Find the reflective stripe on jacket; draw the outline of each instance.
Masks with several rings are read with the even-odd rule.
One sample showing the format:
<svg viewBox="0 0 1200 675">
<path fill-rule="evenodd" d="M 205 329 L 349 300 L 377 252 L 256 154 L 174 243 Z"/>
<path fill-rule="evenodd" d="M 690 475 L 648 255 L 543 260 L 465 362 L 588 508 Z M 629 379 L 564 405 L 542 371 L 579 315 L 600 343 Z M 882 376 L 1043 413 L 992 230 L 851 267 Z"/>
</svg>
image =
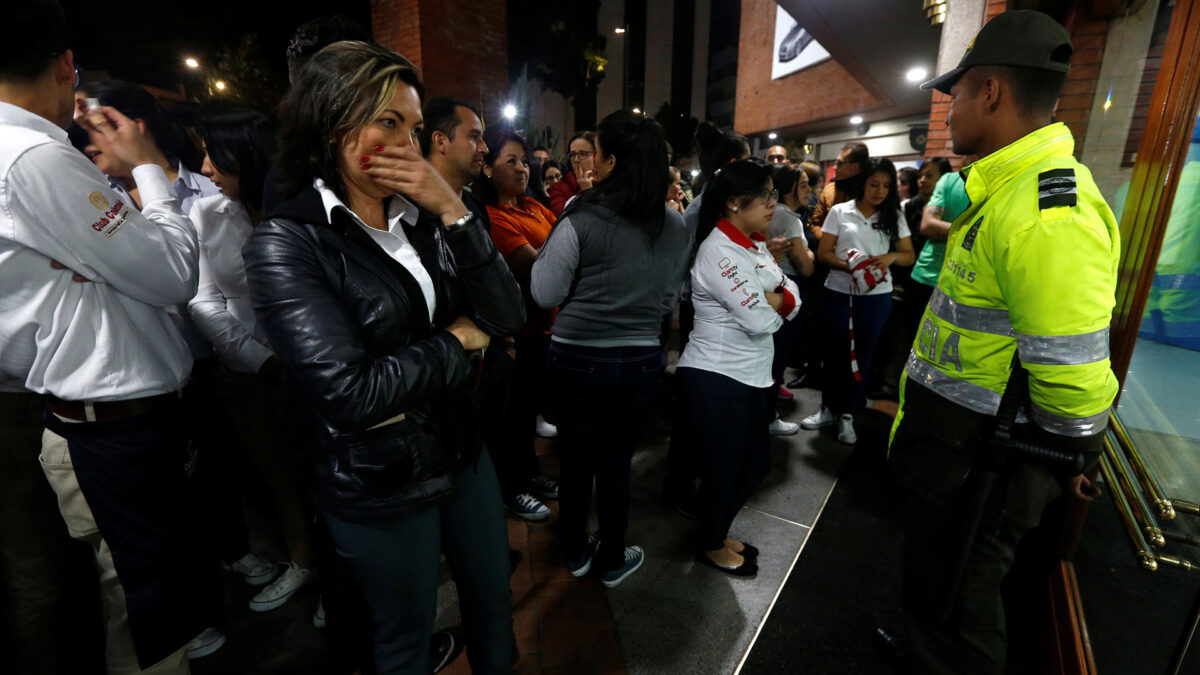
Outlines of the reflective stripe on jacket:
<svg viewBox="0 0 1200 675">
<path fill-rule="evenodd" d="M 1110 369 L 1108 339 L 1115 294 L 1120 239 L 1116 222 L 1087 168 L 1073 158 L 1073 139 L 1065 124 L 1055 123 L 1042 128 L 963 169 L 971 204 L 953 223 L 938 284 L 926 310 L 906 368 L 906 376 L 953 402 L 980 413 L 995 415 L 1010 373 L 1014 348 L 1028 371 L 1033 420 L 1046 430 L 1063 436 L 1084 437 L 1102 433 L 1119 384 Z"/>
</svg>

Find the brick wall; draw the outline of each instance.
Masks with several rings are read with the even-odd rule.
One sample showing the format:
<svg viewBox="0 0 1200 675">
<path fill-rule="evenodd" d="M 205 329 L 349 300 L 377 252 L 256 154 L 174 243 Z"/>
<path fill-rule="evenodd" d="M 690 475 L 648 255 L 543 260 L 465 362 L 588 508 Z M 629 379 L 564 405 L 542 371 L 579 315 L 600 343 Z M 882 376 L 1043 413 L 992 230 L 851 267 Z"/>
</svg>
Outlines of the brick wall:
<svg viewBox="0 0 1200 675">
<path fill-rule="evenodd" d="M 493 117 L 500 102 L 506 99 L 509 91 L 507 54 L 506 2 L 474 2 L 470 0 L 372 0 L 372 27 L 376 41 L 405 55 L 421 69 L 428 97 L 445 95 L 460 98 L 478 105 L 487 117 Z"/>
<path fill-rule="evenodd" d="M 776 4 L 773 0 L 743 0 L 739 40 L 734 126 L 739 132 L 750 134 L 774 130 L 792 123 L 797 119 L 817 120 L 864 112 L 881 105 L 848 71 L 831 59 L 779 80 L 771 80 L 775 30 Z"/>
<path fill-rule="evenodd" d="M 926 158 L 942 156 L 950 158 L 953 165 L 957 168 L 961 165 L 961 158 L 955 155 L 952 150 L 952 143 L 949 129 L 946 124 L 946 120 L 950 106 L 950 96 L 934 90 L 932 96 L 929 128 L 925 153 Z M 1008 9 L 1009 0 L 989 0 L 985 12 L 985 23 Z"/>
<path fill-rule="evenodd" d="M 1069 72 L 1056 111 L 1056 117 L 1070 128 L 1075 139 L 1075 155 L 1082 158 L 1084 142 L 1088 131 L 1088 123 L 1095 96 L 1109 28 L 1109 20 L 1093 18 L 1087 10 L 1079 10 L 1070 26 L 1074 51 Z"/>
</svg>

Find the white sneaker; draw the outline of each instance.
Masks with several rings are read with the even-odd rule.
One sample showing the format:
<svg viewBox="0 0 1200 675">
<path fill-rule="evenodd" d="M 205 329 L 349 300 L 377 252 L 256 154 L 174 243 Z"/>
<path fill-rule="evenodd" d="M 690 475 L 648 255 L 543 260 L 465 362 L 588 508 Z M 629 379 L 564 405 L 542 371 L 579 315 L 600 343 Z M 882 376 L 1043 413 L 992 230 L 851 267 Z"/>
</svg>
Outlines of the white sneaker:
<svg viewBox="0 0 1200 675">
<path fill-rule="evenodd" d="M 547 422 L 542 415 L 538 415 L 536 422 L 536 435 L 545 438 L 555 438 L 558 434 L 556 426 Z"/>
<path fill-rule="evenodd" d="M 317 607 L 313 617 L 313 623 L 316 628 L 324 628 L 326 624 L 326 617 L 323 605 L 323 596 L 319 598 Z"/>
<path fill-rule="evenodd" d="M 250 552 L 234 563 L 222 565 L 225 570 L 235 572 L 243 576 L 248 584 L 258 586 L 269 583 L 278 576 L 279 570 L 275 564 L 256 554 Z"/>
<path fill-rule="evenodd" d="M 803 419 L 799 425 L 806 430 L 814 430 L 833 425 L 835 420 L 833 415 L 828 408 L 822 406 L 819 411 Z"/>
<path fill-rule="evenodd" d="M 304 568 L 293 562 L 289 562 L 282 575 L 252 598 L 249 603 L 250 610 L 257 612 L 263 612 L 275 609 L 286 603 L 294 594 L 299 589 L 314 578 L 314 570 L 310 568 Z"/>
<path fill-rule="evenodd" d="M 839 442 L 850 445 L 856 444 L 857 438 L 854 426 L 854 420 L 852 415 L 848 414 L 843 414 L 838 421 L 838 438 Z"/>
<path fill-rule="evenodd" d="M 796 434 L 800 428 L 798 424 L 782 420 L 778 415 L 769 425 L 769 433 L 773 436 L 786 436 Z"/>
<path fill-rule="evenodd" d="M 214 628 L 207 628 L 200 634 L 187 643 L 185 647 L 186 656 L 189 660 L 201 658 L 209 655 L 220 649 L 226 643 L 226 636 L 221 632 Z"/>
</svg>

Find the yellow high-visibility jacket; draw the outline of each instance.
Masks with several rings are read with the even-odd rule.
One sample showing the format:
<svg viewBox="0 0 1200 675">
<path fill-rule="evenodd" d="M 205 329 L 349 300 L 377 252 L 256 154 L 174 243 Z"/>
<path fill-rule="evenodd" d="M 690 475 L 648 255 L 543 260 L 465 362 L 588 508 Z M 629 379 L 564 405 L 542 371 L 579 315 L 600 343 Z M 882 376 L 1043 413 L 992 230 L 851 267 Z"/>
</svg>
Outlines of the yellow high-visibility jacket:
<svg viewBox="0 0 1200 675">
<path fill-rule="evenodd" d="M 905 372 L 906 381 L 920 384 L 952 402 L 982 414 L 995 415 L 1011 372 L 1014 348 L 1029 375 L 1032 420 L 1048 432 L 1078 439 L 1102 433 L 1119 386 L 1109 362 L 1109 330 L 1115 299 L 1120 240 L 1117 223 L 1088 170 L 1073 157 L 1074 139 L 1066 126 L 1057 122 L 1035 131 L 964 169 L 970 205 L 954 222 L 947 241 L 946 257 L 935 291 L 925 311 Z"/>
</svg>

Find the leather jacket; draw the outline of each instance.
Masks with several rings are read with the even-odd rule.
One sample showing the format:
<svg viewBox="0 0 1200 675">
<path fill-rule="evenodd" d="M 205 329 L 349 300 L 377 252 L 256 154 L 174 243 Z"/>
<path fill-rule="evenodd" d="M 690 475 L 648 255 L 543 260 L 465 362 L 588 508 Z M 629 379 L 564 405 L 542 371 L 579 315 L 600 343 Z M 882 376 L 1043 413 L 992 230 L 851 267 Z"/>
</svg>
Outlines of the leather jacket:
<svg viewBox="0 0 1200 675">
<path fill-rule="evenodd" d="M 282 358 L 295 414 L 312 454 L 316 496 L 322 507 L 345 519 L 358 520 L 409 514 L 453 492 L 453 474 L 476 460 L 482 450 L 476 393 L 482 366 L 445 327 L 464 314 L 490 335 L 511 335 L 525 321 L 521 290 L 478 219 L 448 232 L 438 217 L 421 210 L 416 226 L 401 225 L 433 281 L 437 303 L 432 323 L 420 286 L 410 272 L 380 249 L 344 207 L 335 207 L 328 216 L 316 188 L 308 188 L 278 206 L 252 233 L 243 251 L 254 311 L 275 353 Z"/>
</svg>

